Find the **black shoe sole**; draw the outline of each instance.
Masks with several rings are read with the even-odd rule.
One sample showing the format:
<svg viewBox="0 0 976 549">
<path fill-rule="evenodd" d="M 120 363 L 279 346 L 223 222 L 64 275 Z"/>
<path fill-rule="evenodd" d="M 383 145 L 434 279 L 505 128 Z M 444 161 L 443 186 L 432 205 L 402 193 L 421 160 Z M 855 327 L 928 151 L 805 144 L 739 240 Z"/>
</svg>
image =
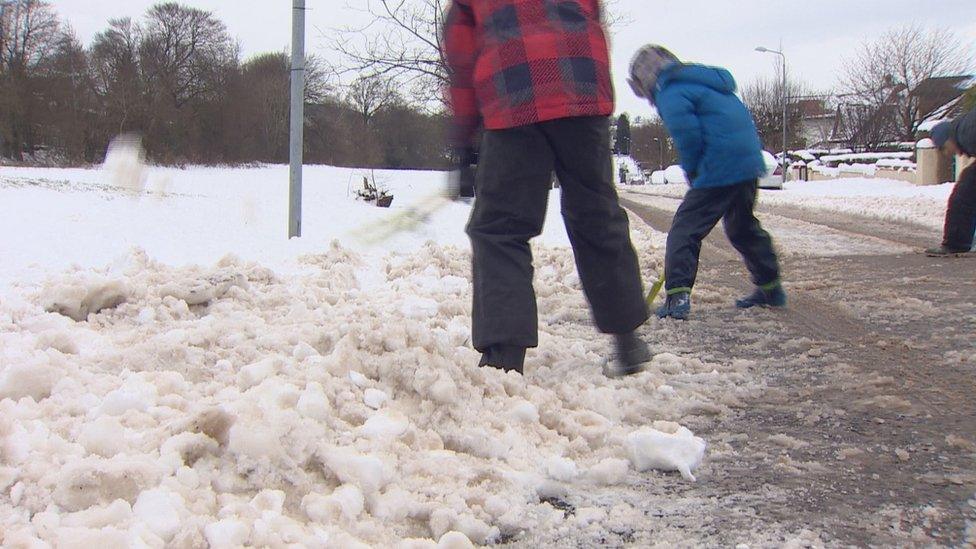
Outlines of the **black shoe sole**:
<svg viewBox="0 0 976 549">
<path fill-rule="evenodd" d="M 524 375 L 523 368 L 509 367 L 497 366 L 490 364 L 479 364 L 479 367 L 491 368 L 504 371 L 505 372 L 515 372 L 520 375 Z"/>
</svg>

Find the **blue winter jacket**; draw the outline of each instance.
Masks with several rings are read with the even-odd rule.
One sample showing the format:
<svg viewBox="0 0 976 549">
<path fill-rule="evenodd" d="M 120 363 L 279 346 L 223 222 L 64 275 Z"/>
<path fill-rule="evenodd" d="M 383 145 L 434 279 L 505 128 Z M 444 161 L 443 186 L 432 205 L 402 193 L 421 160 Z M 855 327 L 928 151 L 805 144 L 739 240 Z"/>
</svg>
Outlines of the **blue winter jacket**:
<svg viewBox="0 0 976 549">
<path fill-rule="evenodd" d="M 731 74 L 726 69 L 692 64 L 674 64 L 661 72 L 654 90 L 654 100 L 660 115 L 678 150 L 681 166 L 686 173 L 693 188 L 708 188 L 732 185 L 764 176 L 767 171 L 758 134 L 750 112 L 735 94 L 736 84 Z"/>
</svg>

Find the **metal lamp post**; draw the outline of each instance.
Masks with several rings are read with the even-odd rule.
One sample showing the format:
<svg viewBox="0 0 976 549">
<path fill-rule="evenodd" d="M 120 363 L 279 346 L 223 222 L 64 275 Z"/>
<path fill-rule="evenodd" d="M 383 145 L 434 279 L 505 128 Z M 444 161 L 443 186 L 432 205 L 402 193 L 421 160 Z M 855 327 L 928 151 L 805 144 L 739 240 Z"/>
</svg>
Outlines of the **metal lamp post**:
<svg viewBox="0 0 976 549">
<path fill-rule="evenodd" d="M 787 142 L 788 106 L 787 72 L 786 69 L 786 58 L 783 52 L 760 46 L 754 50 L 761 53 L 771 53 L 782 57 L 783 95 L 783 138 L 782 145 L 783 149 L 782 164 L 782 181 L 785 186 L 787 178 Z"/>
<path fill-rule="evenodd" d="M 290 171 L 289 194 L 288 231 L 289 238 L 301 237 L 302 186 L 304 110 L 305 36 L 305 0 L 293 0 L 292 37 L 290 92 Z"/>
<path fill-rule="evenodd" d="M 659 156 L 659 165 L 661 170 L 665 169 L 664 168 L 664 141 L 660 138 L 652 138 L 654 141 L 659 143 L 659 147 L 660 151 Z"/>
</svg>

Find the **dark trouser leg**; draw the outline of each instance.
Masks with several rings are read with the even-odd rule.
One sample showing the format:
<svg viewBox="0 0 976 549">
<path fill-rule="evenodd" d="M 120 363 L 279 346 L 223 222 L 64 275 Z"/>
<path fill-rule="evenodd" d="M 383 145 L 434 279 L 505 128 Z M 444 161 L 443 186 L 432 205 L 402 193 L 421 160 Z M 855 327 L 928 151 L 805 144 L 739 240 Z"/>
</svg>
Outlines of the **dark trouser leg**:
<svg viewBox="0 0 976 549">
<path fill-rule="evenodd" d="M 605 117 L 582 117 L 556 120 L 540 124 L 555 153 L 555 166 L 561 189 L 561 211 L 574 252 L 580 279 L 598 328 L 602 333 L 623 334 L 633 331 L 648 319 L 648 311 L 644 298 L 638 260 L 630 238 L 629 220 L 625 211 L 620 207 L 612 176 L 612 162 L 609 137 L 609 120 Z"/>
<path fill-rule="evenodd" d="M 748 182 L 736 186 L 730 189 L 734 195 L 724 218 L 724 226 L 727 237 L 735 249 L 741 254 L 750 273 L 754 284 L 762 287 L 778 282 L 780 274 L 778 262 L 771 238 L 754 215 L 754 209 L 757 193 L 757 182 Z"/>
<path fill-rule="evenodd" d="M 539 234 L 543 226 L 553 164 L 553 153 L 537 125 L 485 132 L 481 146 L 476 187 L 477 197 L 466 230 L 471 240 L 473 255 L 473 296 L 472 327 L 474 347 L 483 352 L 491 346 L 534 347 L 538 344 L 537 306 L 533 286 L 533 266 L 529 240 Z"/>
<path fill-rule="evenodd" d="M 670 294 L 686 291 L 690 292 L 696 281 L 702 241 L 711 231 L 726 212 L 733 194 L 728 187 L 701 189 L 690 189 L 675 214 L 668 234 L 665 261 L 665 272 L 666 288 Z"/>
<path fill-rule="evenodd" d="M 949 198 L 944 230 L 943 247 L 954 251 L 959 250 L 968 250 L 972 248 L 974 232 L 976 228 L 976 165 L 971 165 L 963 171 Z"/>
</svg>

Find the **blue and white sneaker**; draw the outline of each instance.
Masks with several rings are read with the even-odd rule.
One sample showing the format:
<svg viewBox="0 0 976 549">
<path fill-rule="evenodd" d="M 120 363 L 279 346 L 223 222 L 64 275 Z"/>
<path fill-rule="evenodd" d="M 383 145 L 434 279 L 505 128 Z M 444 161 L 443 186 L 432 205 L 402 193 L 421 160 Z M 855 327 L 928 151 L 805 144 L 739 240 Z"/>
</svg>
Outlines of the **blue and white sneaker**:
<svg viewBox="0 0 976 549">
<path fill-rule="evenodd" d="M 657 310 L 657 316 L 662 319 L 670 317 L 679 320 L 687 320 L 690 312 L 691 304 L 689 292 L 680 292 L 668 295 L 665 304 Z"/>
<path fill-rule="evenodd" d="M 755 291 L 750 295 L 736 301 L 736 307 L 744 309 L 755 307 L 768 307 L 781 308 L 786 306 L 787 302 L 787 297 L 780 283 L 776 283 L 762 287 L 757 287 Z"/>
</svg>

